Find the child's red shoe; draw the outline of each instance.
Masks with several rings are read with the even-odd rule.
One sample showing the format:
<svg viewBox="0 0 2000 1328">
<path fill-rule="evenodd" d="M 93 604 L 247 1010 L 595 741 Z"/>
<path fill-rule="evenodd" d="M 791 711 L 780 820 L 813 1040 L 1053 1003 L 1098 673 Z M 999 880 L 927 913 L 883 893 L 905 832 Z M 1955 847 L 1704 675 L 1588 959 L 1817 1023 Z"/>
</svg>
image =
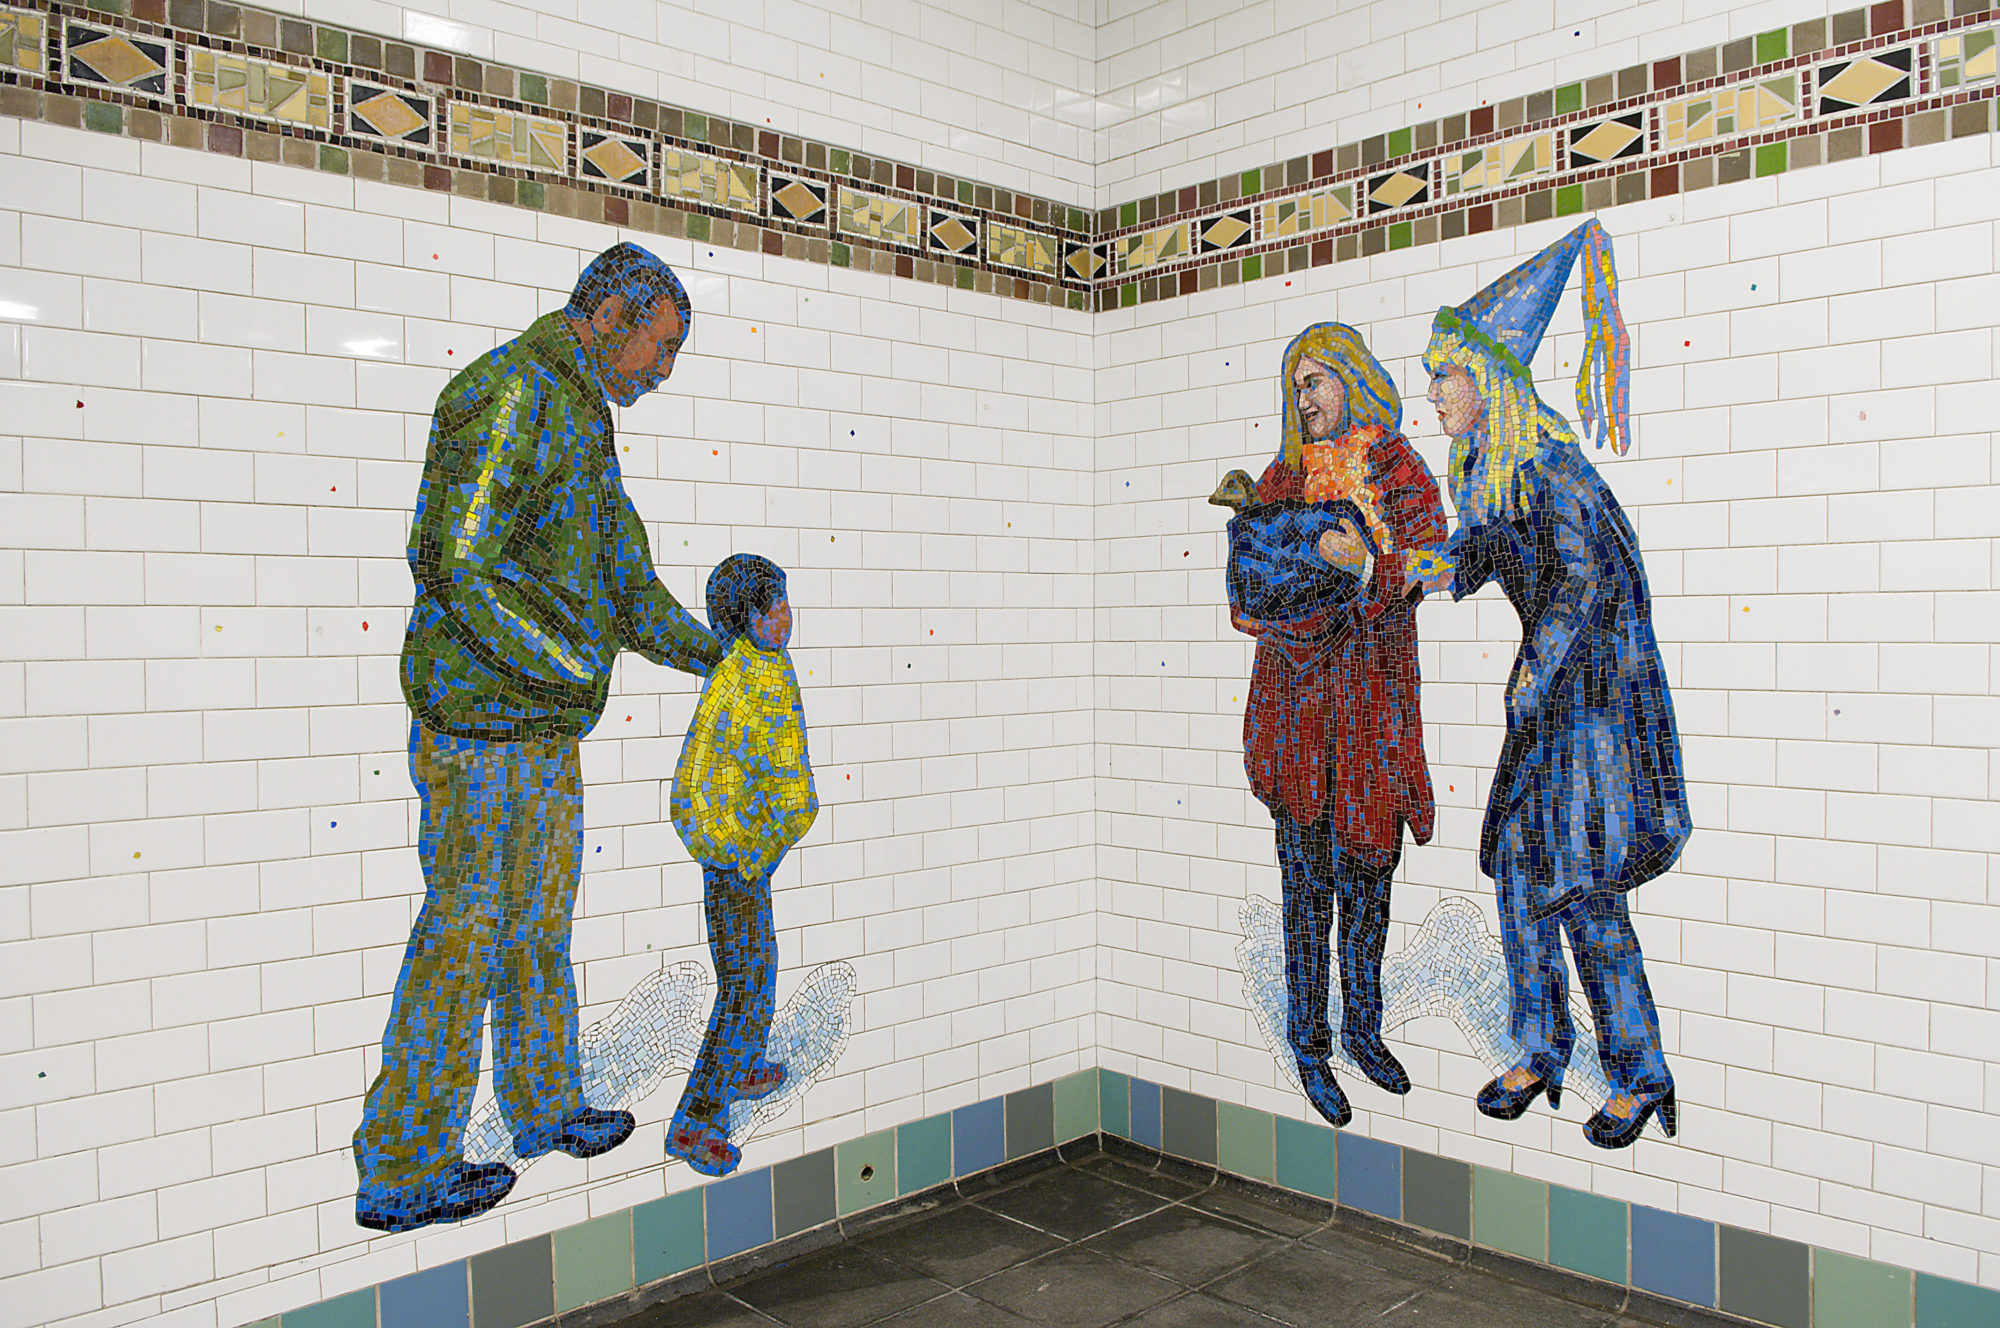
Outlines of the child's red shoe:
<svg viewBox="0 0 2000 1328">
<path fill-rule="evenodd" d="M 787 1072 L 782 1064 L 771 1062 L 762 1062 L 746 1072 L 737 1085 L 736 1095 L 739 1099 L 752 1100 L 764 1097 L 780 1088 L 786 1082 Z"/>
<path fill-rule="evenodd" d="M 740 1161 L 740 1152 L 728 1139 L 726 1134 L 715 1126 L 703 1125 L 671 1128 L 665 1145 L 667 1153 L 680 1158 L 696 1171 L 714 1178 L 728 1175 L 736 1169 Z"/>
</svg>

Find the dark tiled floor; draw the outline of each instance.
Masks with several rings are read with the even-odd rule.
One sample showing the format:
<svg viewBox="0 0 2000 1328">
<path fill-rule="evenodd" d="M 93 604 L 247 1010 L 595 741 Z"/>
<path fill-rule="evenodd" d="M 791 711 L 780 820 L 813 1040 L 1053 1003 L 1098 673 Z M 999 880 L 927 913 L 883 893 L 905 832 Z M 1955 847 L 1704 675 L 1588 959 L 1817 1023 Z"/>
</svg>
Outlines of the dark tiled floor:
<svg viewBox="0 0 2000 1328">
<path fill-rule="evenodd" d="M 1480 1269 L 1381 1239 L 1312 1209 L 1214 1182 L 1198 1170 L 1094 1151 L 1002 1185 L 970 1185 L 929 1209 L 864 1229 L 851 1239 L 650 1308 L 619 1328 L 861 1328 L 865 1325 L 956 1328 L 1103 1328 L 1116 1324 L 1147 1328 L 1360 1328 L 1638 1328 L 1648 1322 L 1527 1288 Z"/>
</svg>

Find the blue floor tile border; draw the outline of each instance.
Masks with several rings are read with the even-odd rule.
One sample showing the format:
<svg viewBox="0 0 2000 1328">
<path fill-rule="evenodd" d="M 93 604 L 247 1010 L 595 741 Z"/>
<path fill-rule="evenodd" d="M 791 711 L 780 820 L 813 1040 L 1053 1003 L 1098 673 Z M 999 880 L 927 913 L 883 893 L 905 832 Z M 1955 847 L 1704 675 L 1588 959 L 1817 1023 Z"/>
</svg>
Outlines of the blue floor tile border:
<svg viewBox="0 0 2000 1328">
<path fill-rule="evenodd" d="M 1545 1186 L 1540 1204 L 1589 1203 L 1593 1228 L 1629 1228 L 1623 1286 L 1701 1308 L 1737 1309 L 1749 1304 L 1814 1305 L 1812 1328 L 1823 1328 L 1812 1287 L 1821 1260 L 1853 1262 L 1844 1254 L 1807 1247 L 1657 1208 Z M 803 1165 L 818 1154 L 713 1181 L 640 1204 L 623 1225 L 640 1288 L 771 1244 L 782 1227 L 822 1214 L 824 1197 L 779 1192 L 784 1184 L 826 1185 L 817 1170 Z M 506 1298 L 528 1312 L 554 1291 L 552 1236 L 545 1234 L 266 1319 L 252 1328 L 397 1328 L 469 1324 L 480 1287 L 501 1294 L 491 1270 L 507 1265 Z M 1451 1163 L 1399 1144 L 1277 1116 L 1277 1186 L 1468 1246 L 1462 1233 L 1425 1229 L 1404 1202 L 1406 1175 L 1443 1172 Z M 893 1127 L 896 1153 L 915 1178 L 939 1185 L 992 1169 L 1048 1146 L 1052 1126 L 1044 1105 L 1057 1090 L 1051 1081 Z M 1097 1103 L 1097 1115 L 1067 1121 L 1077 1139 L 1102 1132 L 1163 1153 L 1163 1100 L 1172 1107 L 1168 1141 L 1182 1150 L 1171 1155 L 1209 1167 L 1228 1154 L 1221 1138 L 1230 1116 L 1213 1099 L 1111 1070 L 1090 1069 L 1060 1080 L 1095 1079 L 1080 1090 Z M 1907 1305 L 1866 1324 L 1864 1328 L 1958 1328 L 2000 1323 L 2000 1291 L 1917 1273 Z M 1601 1281 L 1575 1265 L 1616 1271 L 1617 1260 L 1554 1259 L 1562 1276 Z M 1472 1189 L 1474 1231 L 1480 1230 L 1478 1188 Z M 1217 1137 L 1190 1138 L 1191 1121 Z M 1803 1322 L 1787 1309 L 1780 1328 Z M 1736 1288 L 1755 1286 L 1756 1296 L 1746 1301 Z"/>
</svg>

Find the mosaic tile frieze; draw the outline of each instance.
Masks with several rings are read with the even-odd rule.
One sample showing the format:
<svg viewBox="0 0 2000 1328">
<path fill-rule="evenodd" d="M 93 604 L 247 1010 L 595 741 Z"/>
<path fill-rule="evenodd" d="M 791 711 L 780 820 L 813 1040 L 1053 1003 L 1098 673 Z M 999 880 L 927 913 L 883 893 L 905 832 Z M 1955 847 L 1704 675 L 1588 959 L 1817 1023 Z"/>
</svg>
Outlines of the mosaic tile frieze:
<svg viewBox="0 0 2000 1328">
<path fill-rule="evenodd" d="M 928 247 L 933 252 L 955 256 L 977 256 L 979 248 L 979 222 L 977 218 L 945 210 L 932 208 L 929 213 L 927 232 Z"/>
<path fill-rule="evenodd" d="M 66 24 L 64 50 L 64 77 L 71 82 L 104 87 L 159 100 L 172 100 L 175 47 L 173 42 L 136 33 L 129 34 L 72 19 Z"/>
<path fill-rule="evenodd" d="M 927 208 L 918 202 L 843 187 L 839 188 L 835 228 L 844 236 L 911 247 L 923 247 L 927 228 Z"/>
<path fill-rule="evenodd" d="M 651 143 L 646 138 L 583 128 L 578 129 L 578 170 L 585 179 L 603 181 L 626 188 L 649 191 L 651 175 Z"/>
<path fill-rule="evenodd" d="M 1368 214 L 1372 215 L 1429 202 L 1432 162 L 1417 162 L 1371 177 L 1367 183 L 1365 193 Z"/>
<path fill-rule="evenodd" d="M 47 16 L 29 11 L 0 8 L 0 70 L 20 72 L 38 76 L 43 73 L 48 27 Z"/>
<path fill-rule="evenodd" d="M 1556 170 L 1555 133 L 1543 132 L 1450 154 L 1440 159 L 1442 196 L 1447 199 L 1542 178 Z"/>
<path fill-rule="evenodd" d="M 1995 82 L 2000 76 L 2000 65 L 1996 65 L 1996 47 L 2000 47 L 2000 29 L 1988 28 L 1955 34 L 1938 39 L 1933 48 L 1933 60 L 1938 89 L 1946 92 Z"/>
<path fill-rule="evenodd" d="M 1141 272 L 1189 257 L 1192 252 L 1192 224 L 1184 222 L 1124 237 L 1113 242 L 1112 255 L 1115 268 L 1120 275 Z"/>
<path fill-rule="evenodd" d="M 1356 216 L 1353 185 L 1338 185 L 1309 193 L 1265 202 L 1260 209 L 1260 241 L 1299 237 L 1350 221 Z"/>
<path fill-rule="evenodd" d="M 1196 252 L 1203 255 L 1248 247 L 1252 240 L 1254 229 L 1254 211 L 1248 207 L 1216 216 L 1206 218 L 1194 224 L 1194 235 Z"/>
<path fill-rule="evenodd" d="M 1665 150 L 1672 151 L 1798 121 L 1803 113 L 1797 74 L 1789 73 L 1734 87 L 1725 88 L 1668 102 L 1662 111 L 1662 142 Z"/>
<path fill-rule="evenodd" d="M 563 174 L 568 172 L 568 127 L 556 120 L 454 100 L 448 104 L 448 150 L 455 155 L 526 170 Z"/>
<path fill-rule="evenodd" d="M 757 213 L 760 209 L 759 186 L 759 168 L 755 163 L 731 160 L 684 148 L 668 146 L 662 152 L 661 194 L 670 198 L 738 212 Z"/>
<path fill-rule="evenodd" d="M 356 138 L 428 151 L 435 146 L 435 99 L 421 94 L 351 77 L 346 84 L 347 132 Z"/>
<path fill-rule="evenodd" d="M 1638 110 L 1571 127 L 1567 132 L 1566 141 L 1569 169 L 1583 169 L 1638 156 L 1645 152 L 1647 144 L 1647 113 L 1643 110 Z"/>
<path fill-rule="evenodd" d="M 1106 246 L 1071 243 L 1065 244 L 1063 266 L 1065 274 L 1074 279 L 1087 282 L 1095 280 L 1109 266 Z"/>
<path fill-rule="evenodd" d="M 1057 251 L 1054 237 L 1016 225 L 994 221 L 987 228 L 987 255 L 989 261 L 1008 267 L 1052 275 L 1057 271 Z M 1095 278 L 1096 271 L 1093 265 L 1089 272 L 1076 274 L 1085 279 Z"/>
<path fill-rule="evenodd" d="M 332 81 L 324 72 L 195 47 L 187 53 L 187 100 L 189 105 L 233 112 L 249 117 L 328 130 L 332 119 Z"/>
<path fill-rule="evenodd" d="M 1914 47 L 1903 47 L 1821 65 L 1815 72 L 1818 115 L 1830 115 L 1901 100 L 1914 94 Z"/>
</svg>

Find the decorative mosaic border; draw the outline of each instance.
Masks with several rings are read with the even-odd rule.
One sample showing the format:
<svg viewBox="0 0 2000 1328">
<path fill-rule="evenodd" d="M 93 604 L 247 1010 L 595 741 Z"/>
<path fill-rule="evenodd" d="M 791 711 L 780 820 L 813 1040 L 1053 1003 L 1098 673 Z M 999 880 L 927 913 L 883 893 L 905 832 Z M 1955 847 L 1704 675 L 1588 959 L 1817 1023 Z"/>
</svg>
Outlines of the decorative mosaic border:
<svg viewBox="0 0 2000 1328">
<path fill-rule="evenodd" d="M 0 113 L 472 197 L 743 250 L 862 269 L 1081 310 L 1090 307 L 1092 218 L 1084 209 L 576 82 L 217 0 L 20 0 L 0 6 Z"/>
<path fill-rule="evenodd" d="M 1330 263 L 1856 157 L 1993 131 L 1999 86 L 1993 0 L 1893 0 L 1586 80 L 1106 209 L 1098 214 L 1096 309 L 1120 308 Z"/>
<path fill-rule="evenodd" d="M 1636 1297 L 1681 1321 L 1708 1322 L 1702 1308 L 1784 1328 L 1961 1328 L 2000 1321 L 1998 1291 L 1495 1170 L 1193 1094 L 1108 1070 L 1086 1071 L 897 1127 L 261 1321 L 250 1328 L 428 1328 L 467 1323 L 474 1303 L 482 1322 L 604 1322 L 688 1287 L 688 1275 L 709 1267 L 708 1280 L 723 1279 L 779 1241 L 831 1238 L 852 1217 L 862 1227 L 902 1199 L 1094 1136 L 1108 1137 L 1107 1150 L 1167 1158 L 1193 1182 L 1217 1172 L 1305 1195 L 1321 1213 L 1472 1261 L 1498 1256 L 1553 1268 L 1566 1293 L 1614 1307 Z"/>
<path fill-rule="evenodd" d="M 1890 0 L 1133 201 L 1096 213 L 575 82 L 214 0 L 34 1 L 0 8 L 0 113 L 382 180 L 746 250 L 867 270 L 1083 310 L 1120 308 L 1387 251 L 1993 130 L 2000 93 L 1993 0 Z"/>
</svg>

